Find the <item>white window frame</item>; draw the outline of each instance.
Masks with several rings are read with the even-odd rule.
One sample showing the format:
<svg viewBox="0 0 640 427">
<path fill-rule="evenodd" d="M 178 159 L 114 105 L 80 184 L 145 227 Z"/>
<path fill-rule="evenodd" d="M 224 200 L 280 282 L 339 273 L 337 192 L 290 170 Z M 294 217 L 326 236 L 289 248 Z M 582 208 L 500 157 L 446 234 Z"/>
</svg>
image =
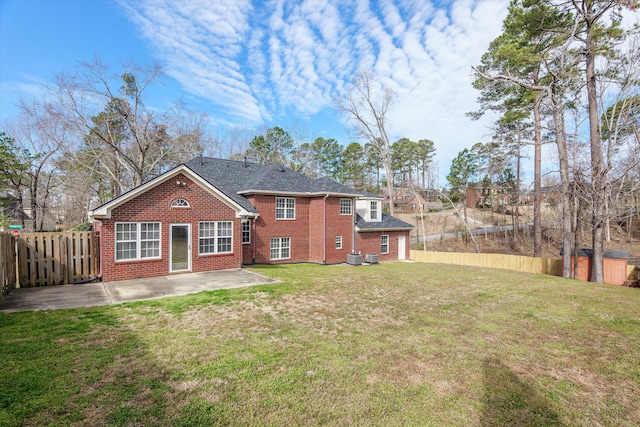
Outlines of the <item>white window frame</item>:
<svg viewBox="0 0 640 427">
<path fill-rule="evenodd" d="M 276 220 L 295 220 L 295 198 L 287 197 L 276 197 Z"/>
<path fill-rule="evenodd" d="M 270 259 L 273 260 L 291 259 L 291 237 L 279 237 L 277 238 L 270 238 Z M 274 255 L 274 251 L 276 251 L 275 257 Z M 284 252 L 288 252 L 285 254 Z"/>
<path fill-rule="evenodd" d="M 250 244 L 251 242 L 251 224 L 252 224 L 250 220 L 247 220 L 242 222 L 242 244 Z"/>
<path fill-rule="evenodd" d="M 371 220 L 377 220 L 378 218 L 378 201 L 370 201 L 370 214 L 369 216 Z"/>
<path fill-rule="evenodd" d="M 220 254 L 228 254 L 233 253 L 233 221 L 198 221 L 198 254 L 202 256 Z M 202 240 L 213 240 L 213 245 L 206 245 L 209 246 L 213 246 L 213 251 L 203 251 Z M 228 238 L 229 251 L 221 251 L 220 247 L 223 243 L 223 238 L 226 242 Z M 213 227 L 203 230 L 203 225 L 213 225 Z M 229 229 L 223 229 L 224 225 L 229 225 Z M 223 235 L 220 234 L 224 231 Z M 202 233 L 205 231 L 208 233 Z"/>
<path fill-rule="evenodd" d="M 381 238 L 381 253 L 384 254 L 388 254 L 389 252 L 389 235 L 382 235 Z"/>
<path fill-rule="evenodd" d="M 121 262 L 144 260 L 161 259 L 162 255 L 162 227 L 160 222 L 156 221 L 150 221 L 146 222 L 116 222 L 114 226 L 114 261 Z M 135 257 L 122 258 L 118 258 L 118 249 L 120 244 L 134 244 Z M 157 248 L 150 248 L 142 249 L 143 243 L 147 244 L 150 242 L 157 242 Z M 129 239 L 118 239 L 118 233 L 129 233 Z M 157 238 L 149 238 L 147 234 L 143 240 L 142 233 L 150 233 L 157 234 Z M 146 256 L 146 252 L 150 250 L 154 252 L 157 249 L 157 255 L 153 256 Z M 148 230 L 142 231 L 143 226 L 153 225 L 154 230 Z M 125 226 L 126 224 L 130 230 L 118 230 L 119 226 Z M 157 224 L 157 230 L 154 229 Z"/>
<path fill-rule="evenodd" d="M 336 250 L 338 250 L 342 249 L 342 236 L 336 236 Z"/>
<path fill-rule="evenodd" d="M 342 198 L 340 200 L 340 215 L 352 215 L 352 199 Z"/>
</svg>

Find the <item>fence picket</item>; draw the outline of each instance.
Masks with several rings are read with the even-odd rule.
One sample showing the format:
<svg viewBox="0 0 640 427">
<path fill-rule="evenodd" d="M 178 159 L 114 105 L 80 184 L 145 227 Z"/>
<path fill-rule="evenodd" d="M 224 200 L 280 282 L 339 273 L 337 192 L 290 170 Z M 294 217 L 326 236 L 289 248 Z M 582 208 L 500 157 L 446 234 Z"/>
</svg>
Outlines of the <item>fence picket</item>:
<svg viewBox="0 0 640 427">
<path fill-rule="evenodd" d="M 65 232 L 61 233 L 23 233 L 18 241 L 18 255 L 19 283 L 21 287 L 31 287 L 57 285 L 71 283 L 97 276 L 99 271 L 99 251 L 89 249 L 98 245 L 98 234 L 91 232 Z"/>
<path fill-rule="evenodd" d="M 15 239 L 11 233 L 0 232 L 0 301 L 2 301 L 5 295 L 15 288 L 17 283 L 16 268 L 15 243 Z"/>
</svg>

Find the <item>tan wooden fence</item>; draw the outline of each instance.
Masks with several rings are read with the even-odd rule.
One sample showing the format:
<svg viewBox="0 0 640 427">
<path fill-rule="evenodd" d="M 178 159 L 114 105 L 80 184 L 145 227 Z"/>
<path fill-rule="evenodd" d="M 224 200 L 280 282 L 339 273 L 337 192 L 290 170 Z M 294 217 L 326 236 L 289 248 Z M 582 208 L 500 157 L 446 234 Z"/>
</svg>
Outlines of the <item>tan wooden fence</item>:
<svg viewBox="0 0 640 427">
<path fill-rule="evenodd" d="M 99 274 L 99 238 L 97 233 L 91 232 L 57 232 L 53 233 L 22 233 L 18 241 L 18 279 L 20 287 L 32 287 L 67 284 L 95 277 Z"/>
<path fill-rule="evenodd" d="M 410 255 L 411 259 L 417 262 L 450 264 L 504 269 L 516 271 L 557 276 L 562 276 L 562 259 L 538 258 L 523 256 L 496 254 L 487 254 L 425 251 L 411 250 Z M 634 279 L 637 271 L 636 266 L 630 264 L 627 268 L 627 279 Z"/>
<path fill-rule="evenodd" d="M 458 253 L 450 252 L 438 252 L 411 250 L 410 255 L 412 260 L 420 262 L 451 264 L 506 269 L 515 271 L 558 276 L 562 275 L 562 259 L 540 258 L 523 256 L 496 254 Z"/>
<path fill-rule="evenodd" d="M 12 233 L 0 232 L 0 301 L 2 301 L 7 294 L 16 287 L 17 282 L 16 277 L 15 239 Z"/>
</svg>

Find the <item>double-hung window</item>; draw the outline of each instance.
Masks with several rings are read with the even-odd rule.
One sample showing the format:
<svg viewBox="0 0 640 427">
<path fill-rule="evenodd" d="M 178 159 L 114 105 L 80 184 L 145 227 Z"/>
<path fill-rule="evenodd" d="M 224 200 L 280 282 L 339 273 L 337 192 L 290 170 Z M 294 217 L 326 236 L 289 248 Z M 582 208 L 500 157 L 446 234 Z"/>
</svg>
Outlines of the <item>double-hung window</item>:
<svg viewBox="0 0 640 427">
<path fill-rule="evenodd" d="M 336 249 L 342 249 L 342 236 L 336 236 Z"/>
<path fill-rule="evenodd" d="M 276 197 L 276 219 L 295 219 L 295 198 L 281 197 Z"/>
<path fill-rule="evenodd" d="M 382 254 L 386 254 L 389 253 L 389 236 L 387 235 L 382 235 L 381 238 L 381 252 Z"/>
<path fill-rule="evenodd" d="M 270 256 L 271 260 L 286 259 L 290 258 L 290 237 L 282 237 L 280 238 L 270 238 Z"/>
<path fill-rule="evenodd" d="M 373 220 L 377 220 L 378 218 L 378 202 L 376 201 L 371 201 L 370 204 L 370 219 Z"/>
<path fill-rule="evenodd" d="M 156 258 L 160 258 L 160 243 L 161 235 L 159 222 L 150 222 L 146 223 L 115 223 L 115 257 L 116 261 L 132 260 Z"/>
<path fill-rule="evenodd" d="M 232 245 L 233 227 L 231 221 L 204 221 L 199 223 L 199 254 L 232 253 Z"/>
<path fill-rule="evenodd" d="M 351 215 L 352 213 L 352 200 L 350 199 L 346 199 L 342 198 L 344 199 L 340 199 L 340 215 Z"/>
<path fill-rule="evenodd" d="M 242 243 L 245 244 L 250 244 L 251 242 L 251 221 L 247 220 L 242 222 Z"/>
</svg>

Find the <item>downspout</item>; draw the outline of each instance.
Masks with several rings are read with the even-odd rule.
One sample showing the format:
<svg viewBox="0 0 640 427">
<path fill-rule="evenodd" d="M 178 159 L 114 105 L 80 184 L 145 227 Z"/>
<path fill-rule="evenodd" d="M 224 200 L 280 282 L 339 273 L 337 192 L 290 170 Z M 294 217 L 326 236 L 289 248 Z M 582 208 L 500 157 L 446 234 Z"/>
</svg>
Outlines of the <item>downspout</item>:
<svg viewBox="0 0 640 427">
<path fill-rule="evenodd" d="M 251 237 L 252 255 L 252 264 L 255 264 L 256 248 L 256 226 L 255 219 L 254 217 L 251 221 L 252 226 L 251 227 L 252 233 Z"/>
<path fill-rule="evenodd" d="M 99 255 L 100 257 L 99 261 L 100 265 L 99 270 L 99 274 L 98 278 L 102 279 L 103 275 L 103 247 L 102 230 L 103 232 L 102 223 L 98 222 L 99 226 L 99 230 L 98 235 L 99 233 Z"/>
<path fill-rule="evenodd" d="M 356 253 L 356 200 L 357 199 L 353 198 L 352 207 L 352 249 L 351 253 L 354 254 Z"/>
<path fill-rule="evenodd" d="M 326 226 L 326 216 L 327 214 L 326 201 L 329 196 L 328 192 L 323 199 L 324 206 L 323 227 L 323 264 L 327 265 L 326 256 L 326 239 L 327 235 Z"/>
</svg>

